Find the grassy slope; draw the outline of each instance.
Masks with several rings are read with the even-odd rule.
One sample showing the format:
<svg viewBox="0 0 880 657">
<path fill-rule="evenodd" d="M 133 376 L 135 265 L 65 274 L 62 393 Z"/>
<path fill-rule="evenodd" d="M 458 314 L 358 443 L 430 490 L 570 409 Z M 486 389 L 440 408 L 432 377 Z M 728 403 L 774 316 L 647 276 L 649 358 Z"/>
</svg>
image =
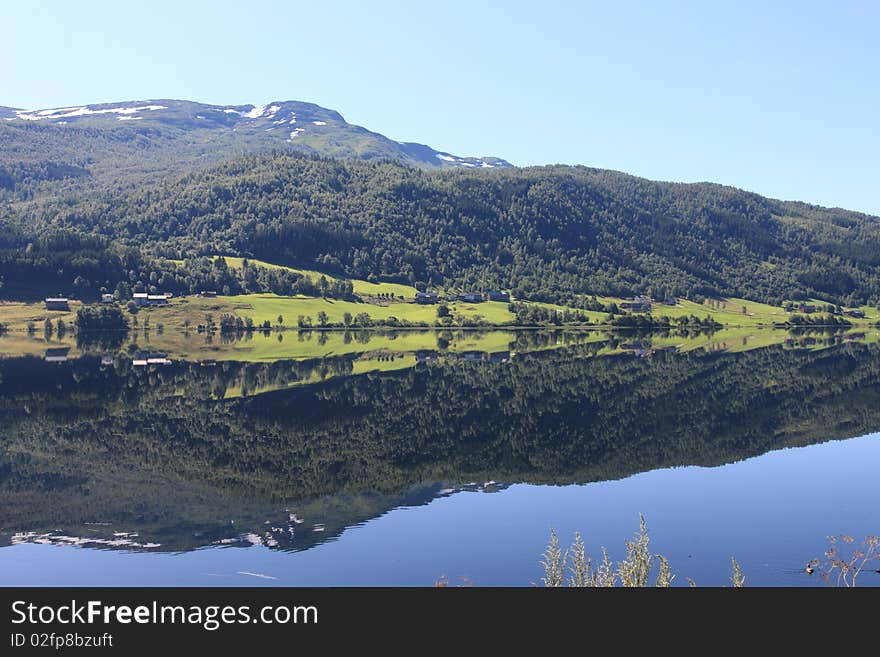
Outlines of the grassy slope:
<svg viewBox="0 0 880 657">
<path fill-rule="evenodd" d="M 712 303 L 699 304 L 686 300 L 682 300 L 675 306 L 657 304 L 652 311 L 652 315 L 659 316 L 679 317 L 694 315 L 701 318 L 710 315 L 719 322 L 726 325 L 743 326 L 751 326 L 768 325 L 777 322 L 784 322 L 786 315 L 782 308 L 743 299 L 730 298 Z M 746 312 L 742 312 L 745 306 Z"/>
<path fill-rule="evenodd" d="M 28 322 L 33 322 L 37 331 L 42 334 L 44 321 L 48 318 L 55 322 L 60 318 L 66 323 L 71 323 L 75 321 L 75 315 L 80 303 L 72 300 L 69 304 L 71 310 L 67 312 L 61 311 L 49 311 L 45 309 L 44 303 L 6 302 L 0 302 L 0 323 L 7 324 L 10 329 L 22 330 L 26 329 Z"/>
<path fill-rule="evenodd" d="M 860 310 L 864 312 L 866 316 L 866 320 L 873 323 L 880 321 L 880 309 L 874 307 L 868 306 L 859 306 L 854 310 Z"/>
<path fill-rule="evenodd" d="M 147 317 L 154 328 L 160 322 L 167 328 L 182 328 L 187 319 L 193 327 L 205 321 L 205 315 L 211 313 L 218 322 L 220 314 L 229 313 L 245 318 L 250 317 L 257 325 L 267 320 L 274 326 L 280 315 L 286 327 L 296 327 L 298 316 L 309 317 L 316 326 L 319 312 L 324 311 L 331 323 L 342 323 L 346 311 L 353 316 L 366 312 L 373 320 L 386 320 L 392 317 L 414 323 L 434 324 L 437 319 L 437 306 L 403 302 L 381 303 L 356 302 L 310 297 L 285 297 L 272 294 L 253 294 L 205 299 L 198 297 L 173 298 L 167 307 L 142 310 L 137 317 L 140 323 Z M 786 313 L 780 308 L 747 300 L 731 298 L 701 305 L 684 299 L 674 306 L 656 304 L 652 312 L 655 317 L 663 316 L 676 317 L 694 315 L 701 318 L 708 315 L 728 327 L 755 328 L 785 321 Z M 73 322 L 78 302 L 71 302 L 71 312 L 46 311 L 41 303 L 1 302 L 0 307 L 0 321 L 13 330 L 24 330 L 31 321 L 39 332 L 46 317 L 67 322 Z M 463 303 L 453 302 L 448 305 L 454 316 L 501 326 L 513 324 L 515 318 L 504 302 Z M 877 308 L 861 307 L 866 314 L 865 320 L 849 319 L 856 327 L 876 323 L 880 318 Z M 601 325 L 607 316 L 604 312 L 583 311 L 593 324 Z M 562 306 L 535 302 L 534 305 L 564 310 Z M 603 302 L 621 303 L 621 299 L 601 298 Z"/>
<path fill-rule="evenodd" d="M 395 296 L 413 300 L 417 291 L 414 287 L 393 283 L 374 283 L 364 280 L 352 279 L 355 294 L 361 296 L 377 296 L 381 293 L 386 294 L 393 293 Z M 251 258 L 247 260 L 251 264 L 268 269 L 281 269 L 291 271 L 308 277 L 317 281 L 323 275 L 330 281 L 336 280 L 334 276 L 313 270 L 301 269 L 289 267 Z M 233 256 L 223 256 L 228 267 L 235 269 L 241 269 L 244 258 Z M 182 264 L 182 261 L 170 260 L 177 264 Z"/>
<path fill-rule="evenodd" d="M 378 300 L 377 295 L 393 293 L 397 298 L 413 300 L 416 288 L 404 285 L 353 280 L 354 291 L 366 302 L 356 302 L 310 297 L 284 297 L 272 294 L 255 294 L 204 299 L 197 297 L 174 298 L 168 307 L 147 309 L 139 314 L 140 323 L 147 317 L 154 327 L 161 322 L 168 328 L 181 328 L 187 320 L 194 326 L 204 322 L 206 313 L 213 314 L 216 322 L 222 313 L 231 313 L 259 324 L 267 320 L 274 326 L 280 315 L 286 327 L 296 327 L 298 316 L 309 317 L 317 326 L 317 314 L 323 311 L 331 323 L 342 323 L 346 311 L 353 316 L 366 312 L 373 320 L 387 320 L 392 317 L 414 323 L 433 324 L 437 319 L 437 306 Z M 693 315 L 701 318 L 708 315 L 728 327 L 754 328 L 784 321 L 786 316 L 782 308 L 743 299 L 730 298 L 698 304 L 684 299 L 675 305 L 656 304 L 652 312 L 655 317 L 666 316 L 674 318 Z M 0 321 L 13 330 L 24 330 L 28 322 L 33 322 L 40 331 L 45 317 L 62 318 L 67 322 L 73 321 L 78 302 L 72 302 L 70 313 L 46 311 L 41 304 L 2 302 L 0 306 Z M 495 326 L 512 325 L 515 319 L 505 302 L 468 303 L 454 302 L 448 305 L 456 319 L 480 320 Z M 251 258 L 252 264 L 273 269 L 287 269 L 316 279 L 325 274 L 313 270 L 295 269 Z M 857 326 L 877 322 L 880 318 L 878 308 L 860 307 L 867 314 L 864 320 L 850 320 Z M 589 317 L 591 323 L 601 325 L 607 320 L 605 312 L 581 311 Z M 228 266 L 241 269 L 243 257 L 224 256 Z M 609 297 L 598 297 L 599 302 L 620 304 L 624 299 Z M 562 311 L 565 307 L 548 303 L 525 302 Z"/>
<path fill-rule="evenodd" d="M 411 303 L 392 303 L 384 305 L 310 297 L 287 297 L 271 294 L 253 294 L 205 299 L 197 297 L 174 298 L 167 307 L 149 309 L 140 313 L 141 319 L 148 316 L 152 325 L 162 321 L 167 327 L 180 327 L 187 318 L 193 326 L 204 322 L 206 314 L 211 313 L 217 322 L 222 313 L 232 313 L 243 318 L 250 317 L 257 325 L 268 319 L 274 327 L 280 315 L 286 327 L 297 327 L 298 316 L 310 317 L 316 326 L 318 313 L 322 311 L 326 313 L 330 322 L 343 322 L 345 312 L 354 316 L 366 312 L 372 319 L 385 320 L 394 317 L 403 320 L 433 324 L 437 319 L 437 306 Z M 478 304 L 454 303 L 449 306 L 454 313 L 473 319 L 480 317 L 493 324 L 502 325 L 511 323 L 515 317 L 509 311 L 505 302 L 485 302 Z"/>
<path fill-rule="evenodd" d="M 652 314 L 659 317 L 664 315 L 674 318 L 693 315 L 703 318 L 708 314 L 723 324 L 734 326 L 759 326 L 784 321 L 785 314 L 782 308 L 754 301 L 732 297 L 727 299 L 699 304 L 683 299 L 677 305 L 655 304 Z M 406 299 L 413 299 L 417 290 L 410 286 L 388 283 L 374 283 L 353 279 L 354 293 L 360 296 L 375 296 L 381 293 L 391 293 Z M 473 305 L 458 304 L 465 314 L 482 314 L 490 323 L 499 324 L 511 322 L 513 318 L 511 314 L 497 309 L 486 309 L 487 304 L 480 304 L 482 312 Z M 291 268 L 259 260 L 251 259 L 252 264 L 268 268 L 287 269 L 316 279 L 323 275 L 330 279 L 334 277 L 317 271 Z M 865 306 L 858 308 L 866 313 L 866 320 L 875 322 L 880 320 L 880 309 Z M 587 311 L 590 321 L 598 324 L 605 320 L 606 314 L 601 312 Z M 243 258 L 232 256 L 224 256 L 228 266 L 235 268 L 241 268 Z M 597 300 L 606 304 L 623 302 L 622 298 L 598 296 Z M 564 311 L 567 307 L 546 303 L 534 303 L 539 306 Z M 815 304 L 824 306 L 826 302 L 811 300 Z M 374 315 L 378 318 L 383 315 Z"/>
</svg>

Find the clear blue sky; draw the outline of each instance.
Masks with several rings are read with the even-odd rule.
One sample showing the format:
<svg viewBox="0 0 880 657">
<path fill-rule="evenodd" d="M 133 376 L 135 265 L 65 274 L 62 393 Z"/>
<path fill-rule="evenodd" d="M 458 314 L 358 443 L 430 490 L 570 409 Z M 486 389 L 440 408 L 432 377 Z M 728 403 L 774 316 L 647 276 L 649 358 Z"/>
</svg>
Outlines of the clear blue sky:
<svg viewBox="0 0 880 657">
<path fill-rule="evenodd" d="M 452 1 L 416 2 L 183 1 L 114 2 L 42 0 L 4 4 L 1 46 L 0 105 L 41 108 L 120 100 L 179 98 L 222 104 L 264 104 L 271 100 L 307 100 L 338 110 L 350 121 L 400 140 L 417 141 L 461 155 L 499 155 L 519 165 L 569 163 L 616 169 L 655 179 L 722 182 L 777 197 L 880 213 L 880 3 L 873 0 L 829 2 L 587 2 Z"/>
</svg>

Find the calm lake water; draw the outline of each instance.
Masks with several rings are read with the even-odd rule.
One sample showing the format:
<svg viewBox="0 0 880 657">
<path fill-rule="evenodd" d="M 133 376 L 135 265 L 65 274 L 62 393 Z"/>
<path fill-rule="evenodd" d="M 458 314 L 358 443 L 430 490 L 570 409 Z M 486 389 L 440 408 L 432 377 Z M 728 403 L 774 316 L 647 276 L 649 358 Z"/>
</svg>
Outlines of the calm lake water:
<svg viewBox="0 0 880 657">
<path fill-rule="evenodd" d="M 553 527 L 565 546 L 579 530 L 595 557 L 604 545 L 617 560 L 644 513 L 652 536 L 652 551 L 668 556 L 678 584 L 727 585 L 734 555 L 751 585 L 816 585 L 803 566 L 825 551 L 829 534 L 880 534 L 880 347 L 864 336 L 759 334 L 743 337 L 524 332 L 478 335 L 463 333 L 324 337 L 320 357 L 293 335 L 259 345 L 230 341 L 197 349 L 166 339 L 135 350 L 115 345 L 45 345 L 29 351 L 0 360 L 0 585 L 430 585 L 439 579 L 483 585 L 525 586 L 541 581 L 540 558 Z M 860 583 L 880 585 L 880 575 L 866 573 Z"/>
</svg>

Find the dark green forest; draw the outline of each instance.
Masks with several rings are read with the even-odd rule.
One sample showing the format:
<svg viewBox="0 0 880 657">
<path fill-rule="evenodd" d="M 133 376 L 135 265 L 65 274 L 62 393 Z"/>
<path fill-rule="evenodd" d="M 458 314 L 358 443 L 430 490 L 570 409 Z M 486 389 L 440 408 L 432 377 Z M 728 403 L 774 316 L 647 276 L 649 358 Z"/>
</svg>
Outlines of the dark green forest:
<svg viewBox="0 0 880 657">
<path fill-rule="evenodd" d="M 202 544 L 218 532 L 260 531 L 264 519 L 306 507 L 337 515 L 338 529 L 401 499 L 414 490 L 479 481 L 567 484 L 612 479 L 655 468 L 693 464 L 716 465 L 764 453 L 769 450 L 864 434 L 880 427 L 880 361 L 876 345 L 847 343 L 816 351 L 774 347 L 737 354 L 659 352 L 650 357 L 591 357 L 600 344 L 577 344 L 551 351 L 522 354 L 507 362 L 460 359 L 429 360 L 410 370 L 350 377 L 353 356 L 303 362 L 197 364 L 184 362 L 139 369 L 123 354 L 102 367 L 99 357 L 85 357 L 60 366 L 33 358 L 0 361 L 0 493 L 5 501 L 0 519 L 2 531 L 82 530 L 83 523 L 100 520 L 136 530 L 172 548 Z M 223 401 L 227 387 L 257 388 L 303 380 L 317 372 L 332 378 L 317 384 Z M 248 513 L 254 525 L 241 524 Z"/>
<path fill-rule="evenodd" d="M 706 297 L 736 296 L 777 304 L 784 300 L 814 297 L 845 305 L 876 304 L 880 298 L 880 219 L 868 215 L 774 200 L 721 185 L 660 183 L 606 170 L 561 166 L 516 169 L 428 171 L 390 162 L 366 162 L 277 153 L 236 159 L 202 171 L 133 188 L 44 194 L 37 200 L 6 202 L 0 222 L 0 294 L 7 298 L 31 297 L 38 288 L 87 296 L 118 285 L 193 290 L 205 285 L 234 292 L 245 287 L 231 280 L 202 281 L 198 272 L 181 272 L 160 258 L 178 259 L 213 253 L 247 256 L 322 271 L 341 277 L 397 281 L 415 284 L 511 289 L 518 298 L 584 305 L 589 294 Z M 51 174 L 76 176 L 78 170 L 46 167 Z"/>
</svg>

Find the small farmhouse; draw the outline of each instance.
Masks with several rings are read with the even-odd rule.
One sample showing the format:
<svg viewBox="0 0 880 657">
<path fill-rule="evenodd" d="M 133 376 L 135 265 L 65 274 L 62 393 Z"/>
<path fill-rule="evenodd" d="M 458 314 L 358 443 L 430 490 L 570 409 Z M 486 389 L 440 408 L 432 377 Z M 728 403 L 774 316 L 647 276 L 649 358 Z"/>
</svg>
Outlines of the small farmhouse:
<svg viewBox="0 0 880 657">
<path fill-rule="evenodd" d="M 483 295 L 478 292 L 466 292 L 458 295 L 458 300 L 466 302 L 474 303 L 478 303 L 483 301 Z"/>
<path fill-rule="evenodd" d="M 161 294 L 135 293 L 132 296 L 134 302 L 139 306 L 159 306 L 168 304 L 168 295 L 163 293 Z"/>
<path fill-rule="evenodd" d="M 489 291 L 486 295 L 487 300 L 491 301 L 510 302 L 510 293 L 503 291 Z"/>
<path fill-rule="evenodd" d="M 620 309 L 624 310 L 628 310 L 632 312 L 648 312 L 652 309 L 652 304 L 650 300 L 642 296 L 638 296 L 631 300 L 624 301 L 619 304 Z"/>
<path fill-rule="evenodd" d="M 421 304 L 435 304 L 438 302 L 439 298 L 438 294 L 435 292 L 416 292 L 415 299 L 416 303 Z"/>
<path fill-rule="evenodd" d="M 70 311 L 69 303 L 67 298 L 55 297 L 57 298 L 46 298 L 45 300 L 46 310 L 63 311 Z"/>
<path fill-rule="evenodd" d="M 59 347 L 57 348 L 48 348 L 45 353 L 44 358 L 45 362 L 67 362 L 70 347 Z"/>
<path fill-rule="evenodd" d="M 113 303 L 115 300 L 115 296 L 112 294 L 103 294 L 102 293 L 101 298 L 102 303 Z"/>
<path fill-rule="evenodd" d="M 509 362 L 512 354 L 508 351 L 502 351 L 500 352 L 494 352 L 487 355 L 486 360 L 491 363 L 505 363 Z"/>
<path fill-rule="evenodd" d="M 620 345 L 620 349 L 626 352 L 639 356 L 643 356 L 649 353 L 651 348 L 650 343 L 635 342 L 631 343 L 627 343 Z"/>
<path fill-rule="evenodd" d="M 132 365 L 136 366 L 159 365 L 164 365 L 172 363 L 165 355 L 166 354 L 142 351 L 137 351 L 132 358 Z"/>
</svg>

